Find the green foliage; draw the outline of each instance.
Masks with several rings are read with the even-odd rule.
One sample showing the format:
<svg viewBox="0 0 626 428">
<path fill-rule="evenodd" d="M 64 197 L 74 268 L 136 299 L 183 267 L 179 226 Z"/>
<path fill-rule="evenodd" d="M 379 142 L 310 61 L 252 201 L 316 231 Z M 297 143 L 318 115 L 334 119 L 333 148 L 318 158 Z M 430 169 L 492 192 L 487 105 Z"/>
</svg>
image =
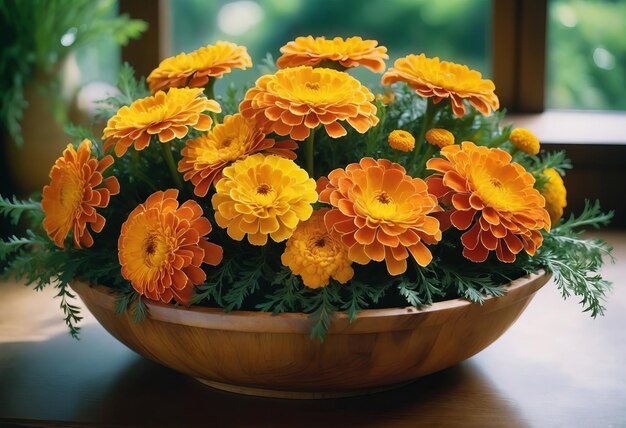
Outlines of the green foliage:
<svg viewBox="0 0 626 428">
<path fill-rule="evenodd" d="M 27 104 L 24 95 L 24 87 L 32 82 L 36 75 L 48 77 L 50 83 L 42 89 L 54 100 L 53 104 L 58 105 L 58 72 L 62 61 L 69 53 L 86 44 L 106 38 L 112 38 L 116 43 L 124 45 L 131 39 L 138 37 L 148 27 L 144 21 L 130 19 L 127 15 L 115 16 L 116 1 L 110 0 L 31 0 L 27 1 L 15 0 L 5 0 L 0 3 L 0 39 L 2 43 L 0 58 L 0 121 L 19 146 L 23 143 L 20 122 Z"/>
<path fill-rule="evenodd" d="M 34 215 L 33 212 L 41 212 L 41 204 L 31 199 L 23 201 L 19 200 L 15 197 L 11 199 L 0 196 L 0 215 L 8 217 L 13 225 L 17 225 L 24 214 L 29 214 Z"/>
<path fill-rule="evenodd" d="M 594 318 L 599 314 L 603 314 L 604 310 L 603 302 L 607 292 L 610 290 L 611 284 L 602 278 L 599 272 L 605 257 L 612 259 L 611 252 L 612 248 L 603 241 L 595 239 L 586 239 L 581 236 L 584 227 L 592 227 L 596 228 L 607 225 L 614 213 L 603 213 L 598 202 L 594 203 L 587 202 L 583 211 L 578 217 L 572 216 L 552 229 L 550 233 L 544 233 L 544 241 L 534 257 L 530 259 L 530 266 L 536 268 L 544 268 L 553 274 L 554 280 L 565 299 L 572 294 L 581 298 L 580 302 L 585 311 L 589 311 Z"/>
<path fill-rule="evenodd" d="M 112 96 L 100 101 L 101 106 L 98 110 L 99 116 L 105 120 L 112 116 L 123 106 L 127 106 L 131 104 L 137 99 L 145 97 L 150 94 L 143 77 L 138 80 L 135 76 L 135 69 L 124 61 L 121 67 L 118 75 L 118 79 L 116 85 L 120 92 L 119 94 Z"/>
</svg>

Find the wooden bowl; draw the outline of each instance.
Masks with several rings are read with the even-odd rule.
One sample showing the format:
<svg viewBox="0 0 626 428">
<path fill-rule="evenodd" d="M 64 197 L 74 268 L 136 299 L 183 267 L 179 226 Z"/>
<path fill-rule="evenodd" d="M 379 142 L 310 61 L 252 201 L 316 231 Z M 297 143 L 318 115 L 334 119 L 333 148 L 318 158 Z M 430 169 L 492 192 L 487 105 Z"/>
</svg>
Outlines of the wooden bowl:
<svg viewBox="0 0 626 428">
<path fill-rule="evenodd" d="M 420 310 L 413 307 L 362 311 L 351 324 L 344 313 L 336 316 L 324 343 L 309 338 L 310 320 L 302 313 L 273 315 L 269 313 L 236 311 L 228 314 L 219 309 L 196 307 L 187 308 L 155 302 L 147 303 L 151 314 L 143 322 L 133 323 L 128 314 L 117 315 L 114 309 L 115 294 L 109 288 L 76 282 L 72 286 L 98 321 L 117 339 L 136 352 L 163 365 L 196 378 L 209 386 L 233 392 L 262 396 L 292 398 L 322 398 L 363 394 L 391 388 L 454 365 L 481 351 L 506 331 L 524 310 L 534 295 L 549 279 L 549 275 L 539 273 L 518 279 L 506 286 L 508 292 L 500 298 L 487 298 L 482 305 L 459 299 L 440 302 Z"/>
</svg>

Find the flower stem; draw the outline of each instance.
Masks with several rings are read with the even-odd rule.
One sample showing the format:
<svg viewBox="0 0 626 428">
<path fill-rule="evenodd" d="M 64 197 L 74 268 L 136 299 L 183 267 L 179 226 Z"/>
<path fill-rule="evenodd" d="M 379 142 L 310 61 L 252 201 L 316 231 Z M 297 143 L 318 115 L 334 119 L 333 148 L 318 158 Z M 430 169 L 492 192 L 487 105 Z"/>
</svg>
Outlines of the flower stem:
<svg viewBox="0 0 626 428">
<path fill-rule="evenodd" d="M 306 169 L 308 173 L 310 178 L 315 178 L 314 173 L 314 146 L 315 128 L 310 130 L 310 136 L 306 139 L 305 148 L 305 155 Z"/>
<path fill-rule="evenodd" d="M 208 99 L 215 99 L 214 88 L 216 80 L 216 78 L 214 77 L 209 77 L 209 79 L 206 85 L 205 86 L 205 94 Z M 218 118 L 216 113 L 212 111 L 209 114 L 213 121 L 213 127 L 217 125 L 218 123 Z"/>
<path fill-rule="evenodd" d="M 160 143 L 163 157 L 170 171 L 173 180 L 176 186 L 179 190 L 183 190 L 183 184 L 180 176 L 177 170 L 174 159 L 172 153 L 171 142 Z"/>
<path fill-rule="evenodd" d="M 414 150 L 413 163 L 416 167 L 415 172 L 422 170 L 427 159 L 423 156 L 420 156 L 422 152 L 422 148 L 424 145 L 425 134 L 430 128 L 439 106 L 433 103 L 432 98 L 427 98 L 427 105 L 418 137 L 416 140 L 416 149 Z M 431 151 L 430 155 L 432 155 Z"/>
</svg>

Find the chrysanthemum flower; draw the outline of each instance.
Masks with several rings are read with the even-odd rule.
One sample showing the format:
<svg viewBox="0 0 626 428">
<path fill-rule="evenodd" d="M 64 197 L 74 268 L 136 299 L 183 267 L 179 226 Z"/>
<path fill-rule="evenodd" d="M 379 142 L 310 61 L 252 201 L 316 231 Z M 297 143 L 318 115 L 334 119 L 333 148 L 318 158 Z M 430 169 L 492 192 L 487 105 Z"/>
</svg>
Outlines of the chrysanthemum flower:
<svg viewBox="0 0 626 428">
<path fill-rule="evenodd" d="M 402 130 L 394 130 L 389 134 L 388 139 L 389 144 L 393 149 L 405 152 L 409 152 L 413 150 L 415 146 L 415 138 L 409 132 Z"/>
<path fill-rule="evenodd" d="M 347 249 L 336 235 L 328 230 L 324 222 L 324 216 L 329 209 L 321 209 L 314 212 L 310 219 L 300 223 L 287 242 L 285 250 L 281 257 L 282 264 L 289 267 L 293 273 L 302 277 L 304 285 L 311 288 L 317 288 L 327 286 L 331 277 L 343 284 L 350 280 L 354 275 Z"/>
<path fill-rule="evenodd" d="M 216 183 L 216 193 L 212 198 L 212 204 L 215 211 L 215 220 L 220 227 L 227 228 L 228 235 L 234 240 L 241 241 L 247 233 L 248 242 L 254 245 L 266 245 L 268 234 L 274 241 L 279 242 L 289 238 L 300 221 L 308 220 L 313 210 L 311 204 L 317 201 L 317 194 L 315 190 L 315 181 L 309 177 L 307 173 L 291 160 L 274 155 L 256 154 L 236 162 L 223 170 L 223 178 Z"/>
<path fill-rule="evenodd" d="M 102 136 L 106 139 L 104 146 L 105 152 L 114 144 L 116 155 L 121 158 L 132 144 L 137 151 L 142 150 L 149 145 L 152 135 L 157 135 L 160 142 L 167 142 L 175 138 L 182 138 L 187 135 L 190 127 L 200 131 L 209 130 L 212 124 L 212 119 L 202 112 L 210 111 L 218 113 L 222 110 L 217 102 L 202 96 L 203 88 L 173 88 L 166 92 L 159 91 L 155 95 L 137 100 L 130 105 L 122 107 L 107 123 Z"/>
<path fill-rule="evenodd" d="M 268 139 L 254 124 L 239 114 L 226 116 L 223 123 L 216 126 L 209 132 L 194 139 L 186 140 L 186 146 L 181 150 L 182 158 L 178 166 L 179 172 L 184 173 L 184 180 L 190 180 L 195 186 L 194 193 L 198 196 L 205 197 L 212 182 L 216 182 L 221 178 L 222 170 L 232 162 L 257 152 L 271 153 L 291 159 L 296 159 L 296 154 L 292 151 L 297 148 L 297 144 L 291 140 L 277 142 L 273 139 Z"/>
<path fill-rule="evenodd" d="M 71 144 L 67 146 L 61 157 L 57 159 L 49 174 L 51 180 L 49 185 L 44 186 L 42 194 L 42 208 L 45 215 L 43 226 L 49 236 L 59 248 L 63 248 L 65 239 L 72 230 L 74 247 L 91 247 L 94 241 L 87 227 L 88 224 L 92 231 L 98 233 L 103 229 L 106 221 L 104 217 L 96 212 L 96 208 L 104 208 L 108 206 L 111 195 L 117 195 L 120 190 L 119 183 L 116 177 L 103 178 L 103 172 L 113 164 L 113 156 L 107 155 L 99 161 L 91 154 L 91 141 L 84 139 L 76 151 Z"/>
<path fill-rule="evenodd" d="M 511 133 L 509 137 L 509 141 L 513 144 L 514 147 L 523 152 L 527 153 L 531 155 L 537 155 L 540 150 L 540 142 L 534 134 L 528 130 L 523 128 L 515 128 Z"/>
<path fill-rule="evenodd" d="M 426 131 L 425 138 L 428 143 L 434 146 L 441 148 L 448 146 L 453 145 L 455 141 L 454 135 L 449 131 L 445 129 L 439 128 L 433 128 Z"/>
<path fill-rule="evenodd" d="M 567 192 L 562 178 L 556 170 L 552 168 L 547 168 L 541 174 L 547 178 L 547 180 L 541 191 L 541 193 L 545 200 L 545 207 L 550 216 L 552 224 L 555 224 L 563 215 L 563 210 L 567 205 Z"/>
<path fill-rule="evenodd" d="M 220 78 L 225 74 L 230 73 L 233 68 L 245 69 L 252 66 L 252 61 L 245 47 L 228 42 L 219 41 L 214 45 L 208 45 L 190 53 L 184 53 L 162 60 L 158 67 L 151 72 L 147 79 L 149 85 L 152 92 L 173 87 L 200 87 L 206 85 L 210 77 Z"/>
<path fill-rule="evenodd" d="M 384 159 L 363 158 L 359 163 L 350 164 L 345 169 L 336 169 L 329 174 L 326 186 L 320 193 L 320 201 L 330 204 L 334 207 L 325 215 L 326 226 L 340 235 L 343 243 L 349 248 L 349 259 L 360 264 L 368 264 L 371 260 L 380 261 L 385 260 L 388 272 L 392 275 L 399 275 L 406 271 L 409 252 L 421 267 L 428 265 L 432 258 L 431 252 L 424 244 L 433 244 L 442 239 L 438 220 L 428 215 L 433 212 L 439 210 L 437 199 L 429 193 L 425 181 L 408 176 L 402 166 Z"/>
<path fill-rule="evenodd" d="M 153 300 L 160 300 L 167 303 L 173 298 L 181 304 L 187 304 L 192 293 L 194 285 L 202 284 L 207 276 L 200 266 L 204 263 L 215 266 L 222 260 L 223 251 L 221 247 L 208 241 L 205 236 L 211 231 L 211 223 L 203 215 L 202 208 L 194 201 L 190 200 L 179 206 L 177 199 L 179 190 L 170 189 L 152 194 L 147 200 L 132 211 L 123 225 L 118 242 L 119 260 L 123 277 L 129 281 L 137 292 Z"/>
<path fill-rule="evenodd" d="M 499 101 L 494 92 L 495 86 L 491 80 L 483 79 L 481 73 L 470 69 L 466 66 L 439 60 L 439 58 L 428 58 L 423 54 L 418 55 L 410 55 L 396 60 L 393 67 L 388 70 L 382 77 L 382 83 L 388 85 L 399 81 L 405 82 L 421 96 L 431 98 L 435 104 L 447 98 L 450 98 L 452 109 L 456 116 L 461 117 L 465 114 L 466 109 L 463 100 L 467 101 L 484 115 L 488 115 L 499 108 Z"/>
<path fill-rule="evenodd" d="M 338 122 L 345 121 L 360 133 L 364 133 L 371 127 L 377 124 L 379 120 L 376 115 L 376 108 L 371 102 L 374 98 L 373 94 L 357 80 L 346 73 L 330 69 L 303 66 L 279 70 L 275 75 L 265 75 L 258 79 L 255 87 L 249 89 L 240 105 L 240 111 L 243 116 L 255 120 L 265 133 L 275 132 L 280 135 L 288 135 L 295 140 L 304 140 L 309 136 L 310 130 L 322 124 L 331 138 L 338 138 L 347 134 L 346 129 Z"/>
<path fill-rule="evenodd" d="M 486 260 L 490 251 L 495 251 L 499 261 L 510 263 L 515 261 L 516 256 L 522 249 L 532 256 L 542 242 L 541 229 L 549 230 L 551 225 L 549 214 L 544 208 L 544 199 L 537 190 L 533 188 L 535 180 L 521 165 L 511 162 L 511 156 L 503 150 L 477 146 L 470 142 L 464 142 L 460 145 L 444 147 L 440 152 L 446 159 L 436 158 L 427 161 L 427 167 L 438 172 L 427 179 L 429 190 L 440 198 L 445 206 L 450 206 L 449 222 L 459 230 L 470 229 L 462 235 L 463 255 L 474 262 L 482 262 Z"/>
<path fill-rule="evenodd" d="M 338 36 L 329 41 L 324 37 L 299 37 L 280 48 L 282 55 L 277 61 L 278 68 L 294 67 L 303 65 L 310 66 L 326 66 L 333 69 L 333 62 L 346 69 L 359 66 L 363 66 L 377 73 L 384 71 L 385 67 L 384 60 L 389 58 L 387 54 L 387 47 L 379 46 L 377 40 L 364 40 L 360 37 L 351 37 L 344 39 Z"/>
</svg>

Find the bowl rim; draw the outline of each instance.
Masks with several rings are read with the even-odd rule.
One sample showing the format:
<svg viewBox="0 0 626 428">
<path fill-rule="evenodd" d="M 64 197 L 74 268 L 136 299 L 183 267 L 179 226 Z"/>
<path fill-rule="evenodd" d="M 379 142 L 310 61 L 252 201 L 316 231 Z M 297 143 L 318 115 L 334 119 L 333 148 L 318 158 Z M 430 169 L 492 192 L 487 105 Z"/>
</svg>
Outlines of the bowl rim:
<svg viewBox="0 0 626 428">
<path fill-rule="evenodd" d="M 469 310 L 479 310 L 484 313 L 505 307 L 533 294 L 545 284 L 551 276 L 542 270 L 538 272 L 521 277 L 503 286 L 508 293 L 500 297 L 486 296 L 482 304 L 459 298 L 436 302 L 429 306 L 420 309 L 410 306 L 399 308 L 367 309 L 360 311 L 356 319 L 350 322 L 346 312 L 337 312 L 332 321 L 329 333 L 360 333 L 414 328 L 417 323 L 441 324 L 451 317 L 458 316 Z M 234 331 L 257 332 L 296 333 L 309 334 L 311 325 L 310 314 L 300 313 L 283 313 L 274 315 L 270 312 L 252 311 L 237 311 L 225 312 L 220 308 L 197 306 L 187 307 L 146 300 L 150 319 L 194 327 Z M 90 285 L 77 279 L 72 282 L 71 286 L 88 306 L 93 304 L 110 311 L 115 311 L 115 302 L 117 294 L 113 289 L 102 285 Z"/>
</svg>

